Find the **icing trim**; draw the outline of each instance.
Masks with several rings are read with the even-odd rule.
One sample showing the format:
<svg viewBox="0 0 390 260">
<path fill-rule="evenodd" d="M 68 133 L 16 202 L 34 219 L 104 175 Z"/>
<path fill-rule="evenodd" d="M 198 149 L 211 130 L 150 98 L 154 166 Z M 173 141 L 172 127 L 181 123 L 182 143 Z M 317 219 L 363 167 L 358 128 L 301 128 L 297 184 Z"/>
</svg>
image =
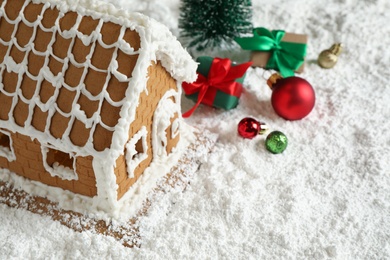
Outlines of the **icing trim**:
<svg viewBox="0 0 390 260">
<path fill-rule="evenodd" d="M 126 145 L 126 154 L 125 154 L 127 169 L 128 178 L 133 178 L 135 177 L 134 172 L 135 170 L 141 162 L 148 158 L 148 154 L 147 135 L 148 133 L 145 126 L 143 126 L 129 141 Z M 142 145 L 142 152 L 138 152 L 136 149 L 136 145 L 138 141 L 140 141 L 141 139 Z"/>
<path fill-rule="evenodd" d="M 175 114 L 180 114 L 180 107 L 177 102 L 179 97 L 177 92 L 174 89 L 168 90 L 160 100 L 155 111 L 153 116 L 154 120 L 152 128 L 152 140 L 153 154 L 153 158 L 160 157 L 166 157 L 167 153 L 166 149 L 168 140 L 167 141 L 166 129 L 171 126 L 171 118 L 173 118 Z"/>
<path fill-rule="evenodd" d="M 176 118 L 172 123 L 171 128 L 171 139 L 173 139 L 178 136 L 179 133 L 181 128 L 180 123 L 180 118 Z"/>
<path fill-rule="evenodd" d="M 15 152 L 13 146 L 13 139 L 12 141 L 11 133 L 0 129 L 0 133 L 5 135 L 8 136 L 9 140 L 9 147 L 1 146 L 0 144 L 0 157 L 4 157 L 10 162 L 11 162 L 17 159 L 16 158 Z"/>
<path fill-rule="evenodd" d="M 41 144 L 42 160 L 43 165 L 46 171 L 53 177 L 58 177 L 64 180 L 78 180 L 78 176 L 76 172 L 76 158 L 74 154 L 69 154 L 70 158 L 73 162 L 73 169 L 70 168 L 62 165 L 55 161 L 51 167 L 47 162 L 47 155 L 51 149 L 55 151 L 55 147 L 49 145 L 45 145 Z"/>
</svg>

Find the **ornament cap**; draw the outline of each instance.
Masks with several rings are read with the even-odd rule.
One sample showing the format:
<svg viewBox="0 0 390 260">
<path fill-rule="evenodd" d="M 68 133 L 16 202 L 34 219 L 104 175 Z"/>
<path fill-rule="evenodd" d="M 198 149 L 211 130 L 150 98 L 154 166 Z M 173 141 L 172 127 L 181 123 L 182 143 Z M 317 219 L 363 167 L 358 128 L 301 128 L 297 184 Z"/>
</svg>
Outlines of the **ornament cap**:
<svg viewBox="0 0 390 260">
<path fill-rule="evenodd" d="M 260 128 L 258 134 L 261 135 L 265 134 L 269 129 L 269 127 L 266 123 L 262 122 L 258 122 L 260 123 Z"/>
<path fill-rule="evenodd" d="M 329 50 L 331 53 L 337 56 L 339 56 L 343 49 L 343 44 L 341 43 L 336 43 L 332 45 Z"/>
<path fill-rule="evenodd" d="M 274 88 L 275 83 L 279 80 L 283 78 L 280 74 L 276 73 L 273 74 L 269 77 L 267 81 L 267 85 L 269 86 L 271 90 Z"/>
</svg>

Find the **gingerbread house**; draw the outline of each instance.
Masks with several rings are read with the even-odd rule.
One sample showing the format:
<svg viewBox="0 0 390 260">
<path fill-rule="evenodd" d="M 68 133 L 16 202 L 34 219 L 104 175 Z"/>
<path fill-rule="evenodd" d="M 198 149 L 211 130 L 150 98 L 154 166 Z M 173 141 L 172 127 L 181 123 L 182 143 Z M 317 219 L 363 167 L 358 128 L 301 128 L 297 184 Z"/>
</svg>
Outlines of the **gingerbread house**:
<svg viewBox="0 0 390 260">
<path fill-rule="evenodd" d="M 157 22 L 143 15 L 118 9 L 109 4 L 94 0 L 0 0 L 0 168 L 9 169 L 1 175 L 9 181 L 23 177 L 20 186 L 24 189 L 33 182 L 36 188 L 28 190 L 47 190 L 45 195 L 62 194 L 56 197 L 73 196 L 89 201 L 89 205 L 99 211 L 113 212 L 117 209 L 118 203 L 135 182 L 154 161 L 164 162 L 179 143 L 182 125 L 180 104 L 181 86 L 182 81 L 195 81 L 196 65 L 169 30 Z"/>
</svg>

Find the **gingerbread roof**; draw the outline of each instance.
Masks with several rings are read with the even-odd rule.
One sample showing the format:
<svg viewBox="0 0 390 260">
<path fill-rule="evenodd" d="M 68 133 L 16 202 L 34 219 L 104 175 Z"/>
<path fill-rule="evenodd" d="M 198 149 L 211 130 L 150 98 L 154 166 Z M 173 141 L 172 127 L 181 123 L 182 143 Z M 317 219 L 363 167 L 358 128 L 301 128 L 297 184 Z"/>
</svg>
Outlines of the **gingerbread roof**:
<svg viewBox="0 0 390 260">
<path fill-rule="evenodd" d="M 166 28 L 143 15 L 127 13 L 97 1 L 48 0 L 44 1 L 16 0 L 0 0 L 1 5 L 0 12 L 0 127 L 23 133 L 56 146 L 65 151 L 86 155 L 104 152 L 110 148 L 116 135 L 121 146 L 125 141 L 125 135 L 134 116 L 139 94 L 146 88 L 147 68 L 153 60 L 161 60 L 162 64 L 171 75 L 179 81 L 194 81 L 196 65 Z M 88 9 L 95 3 L 98 9 Z M 114 135 L 116 131 L 121 134 Z"/>
</svg>

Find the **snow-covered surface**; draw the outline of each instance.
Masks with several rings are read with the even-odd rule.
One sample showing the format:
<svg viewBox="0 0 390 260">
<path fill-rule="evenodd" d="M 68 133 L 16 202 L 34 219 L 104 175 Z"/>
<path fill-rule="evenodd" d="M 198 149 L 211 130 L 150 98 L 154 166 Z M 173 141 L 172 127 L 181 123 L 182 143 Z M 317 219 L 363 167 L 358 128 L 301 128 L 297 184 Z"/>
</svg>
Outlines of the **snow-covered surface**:
<svg viewBox="0 0 390 260">
<path fill-rule="evenodd" d="M 302 77 L 312 83 L 318 99 L 313 112 L 305 119 L 292 122 L 283 120 L 275 114 L 269 102 L 271 93 L 262 77 L 263 71 L 259 69 L 249 71 L 243 95 L 238 108 L 227 112 L 201 106 L 187 122 L 220 135 L 219 141 L 208 159 L 194 176 L 189 187 L 183 192 L 171 192 L 161 197 L 139 221 L 142 243 L 141 248 L 127 249 L 113 239 L 87 232 L 77 233 L 47 218 L 0 205 L 0 259 L 48 258 L 57 259 L 132 259 L 205 259 L 209 258 L 250 259 L 390 259 L 390 101 L 390 52 L 388 48 L 390 44 L 390 2 L 386 0 L 356 1 L 350 0 L 316 1 L 295 0 L 281 1 L 254 0 L 254 25 L 309 35 L 307 63 Z M 283 154 L 273 155 L 264 148 L 264 135 L 251 140 L 245 140 L 236 135 L 237 122 L 248 115 L 268 123 L 271 130 L 280 130 L 289 137 L 289 146 Z M 178 0 L 148 1 L 106 0 L 127 9 L 142 11 L 162 21 L 177 34 Z M 321 69 L 315 62 L 320 51 L 339 41 L 343 42 L 345 48 L 336 67 L 330 70 Z M 190 108 L 193 102 L 183 99 L 183 110 Z"/>
</svg>

